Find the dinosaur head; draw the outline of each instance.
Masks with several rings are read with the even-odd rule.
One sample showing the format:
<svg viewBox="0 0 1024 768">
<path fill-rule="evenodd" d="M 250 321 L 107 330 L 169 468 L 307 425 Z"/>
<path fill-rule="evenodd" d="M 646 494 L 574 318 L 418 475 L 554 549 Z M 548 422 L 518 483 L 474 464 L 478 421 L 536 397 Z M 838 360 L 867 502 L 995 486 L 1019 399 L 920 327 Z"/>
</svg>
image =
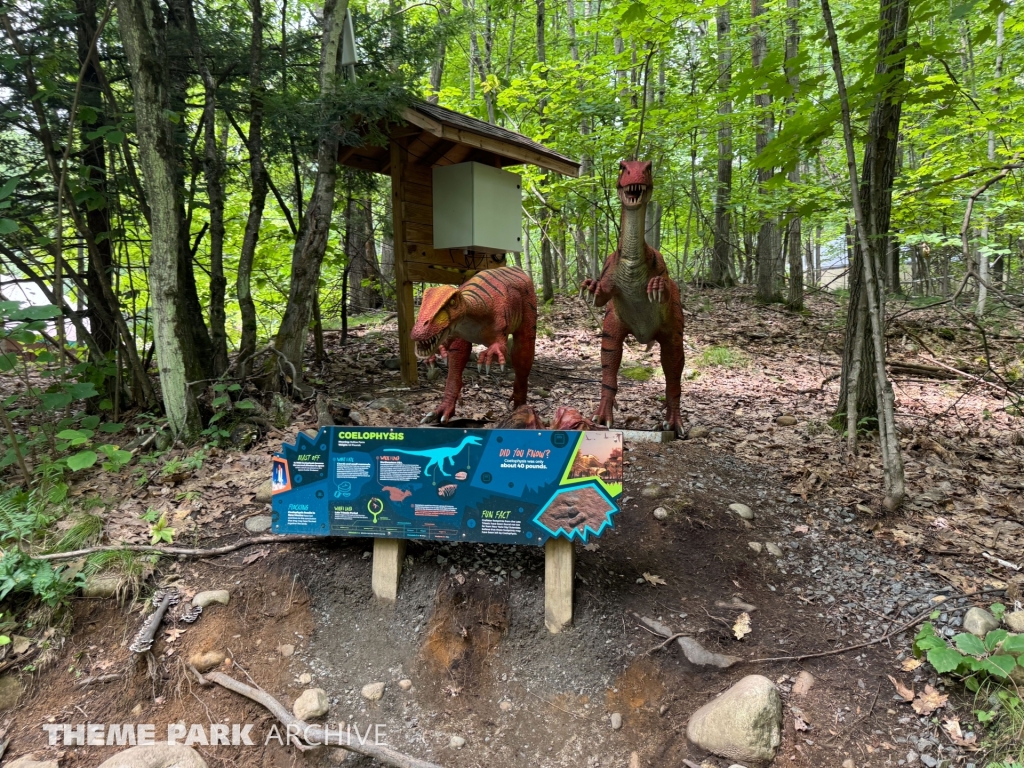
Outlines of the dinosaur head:
<svg viewBox="0 0 1024 768">
<path fill-rule="evenodd" d="M 448 340 L 454 327 L 464 312 L 464 304 L 459 290 L 453 286 L 429 287 L 424 293 L 418 317 L 411 331 L 411 337 L 416 343 L 415 349 L 417 357 L 422 358 L 430 357 Z"/>
<path fill-rule="evenodd" d="M 619 162 L 620 172 L 617 183 L 617 190 L 620 201 L 625 210 L 635 210 L 647 204 L 651 197 L 653 187 L 652 170 L 652 163 L 648 161 L 625 160 Z"/>
</svg>

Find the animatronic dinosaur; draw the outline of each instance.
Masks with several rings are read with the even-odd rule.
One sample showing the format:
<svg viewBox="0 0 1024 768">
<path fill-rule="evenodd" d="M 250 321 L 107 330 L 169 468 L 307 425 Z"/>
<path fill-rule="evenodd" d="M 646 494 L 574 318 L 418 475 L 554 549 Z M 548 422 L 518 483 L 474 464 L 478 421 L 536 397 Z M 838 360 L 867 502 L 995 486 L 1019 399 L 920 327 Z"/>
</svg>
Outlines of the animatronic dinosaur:
<svg viewBox="0 0 1024 768">
<path fill-rule="evenodd" d="M 442 447 L 420 450 L 408 450 L 389 448 L 388 451 L 408 455 L 428 457 L 429 461 L 423 470 L 425 474 L 429 473 L 432 467 L 437 466 L 443 476 L 451 476 L 444 468 L 445 462 L 449 462 L 454 466 L 455 457 L 459 455 L 467 445 L 477 446 L 482 444 L 482 438 L 475 436 L 466 436 L 457 447 Z"/>
<path fill-rule="evenodd" d="M 626 335 L 631 334 L 650 349 L 655 341 L 659 343 L 662 368 L 666 379 L 666 428 L 681 432 L 680 402 L 682 373 L 684 365 L 683 329 L 684 324 L 678 285 L 670 278 L 663 256 L 646 243 L 644 235 L 646 208 L 651 196 L 653 185 L 650 162 L 621 161 L 617 187 L 621 208 L 620 247 L 607 258 L 600 278 L 583 280 L 580 293 L 588 292 L 596 308 L 608 304 L 601 337 L 602 389 L 600 404 L 594 418 L 597 423 L 612 426 L 618 374 Z"/>
<path fill-rule="evenodd" d="M 450 286 L 432 287 L 425 291 L 417 320 L 411 332 L 418 358 L 430 360 L 440 351 L 448 357 L 448 373 L 444 396 L 438 407 L 424 418 L 424 422 L 439 419 L 443 423 L 452 417 L 463 385 L 462 376 L 474 343 L 486 345 L 478 359 L 478 367 L 489 373 L 491 364 L 499 364 L 503 371 L 509 356 L 515 373 L 512 400 L 515 407 L 523 405 L 527 400 L 528 379 L 534 360 L 537 318 L 537 300 L 532 280 L 525 272 L 512 266 L 481 271 L 457 288 Z M 510 354 L 508 336 L 512 336 Z"/>
</svg>

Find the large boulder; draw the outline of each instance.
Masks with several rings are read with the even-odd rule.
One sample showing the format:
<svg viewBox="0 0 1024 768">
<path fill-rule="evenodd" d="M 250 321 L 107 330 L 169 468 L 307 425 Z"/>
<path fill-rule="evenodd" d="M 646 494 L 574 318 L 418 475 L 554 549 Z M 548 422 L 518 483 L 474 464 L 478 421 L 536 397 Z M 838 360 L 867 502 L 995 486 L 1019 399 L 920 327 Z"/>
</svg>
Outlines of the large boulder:
<svg viewBox="0 0 1024 768">
<path fill-rule="evenodd" d="M 765 764 L 773 760 L 781 743 L 781 731 L 783 712 L 781 697 L 773 682 L 762 675 L 751 675 L 744 678 L 694 713 L 688 722 L 687 735 L 691 742 L 708 752 L 743 763 Z"/>
<path fill-rule="evenodd" d="M 208 768 L 208 764 L 195 749 L 182 745 L 160 744 L 132 747 L 108 759 L 99 765 L 98 768 Z"/>
<path fill-rule="evenodd" d="M 58 760 L 36 760 L 34 754 L 30 754 L 18 758 L 5 764 L 5 768 L 59 768 Z"/>
</svg>

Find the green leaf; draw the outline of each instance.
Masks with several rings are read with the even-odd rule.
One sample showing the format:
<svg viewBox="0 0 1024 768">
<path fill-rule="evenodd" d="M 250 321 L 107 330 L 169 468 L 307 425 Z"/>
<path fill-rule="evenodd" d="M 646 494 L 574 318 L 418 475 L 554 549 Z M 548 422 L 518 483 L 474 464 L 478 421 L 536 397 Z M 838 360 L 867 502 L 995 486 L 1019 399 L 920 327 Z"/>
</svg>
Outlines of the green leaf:
<svg viewBox="0 0 1024 768">
<path fill-rule="evenodd" d="M 934 648 L 928 651 L 927 656 L 928 661 L 935 670 L 940 674 L 945 674 L 956 670 L 960 665 L 964 658 L 956 649 L 948 648 Z"/>
<path fill-rule="evenodd" d="M 18 359 L 16 355 L 12 353 L 0 354 L 0 373 L 10 371 L 17 365 Z"/>
<path fill-rule="evenodd" d="M 1006 610 L 1006 606 L 1000 603 L 995 603 L 990 607 L 990 611 L 997 620 L 1001 620 Z"/>
<path fill-rule="evenodd" d="M 243 400 L 235 404 L 235 407 L 239 410 L 251 410 L 255 407 L 252 402 L 247 400 Z"/>
<path fill-rule="evenodd" d="M 99 426 L 99 431 L 105 433 L 116 433 L 121 431 L 124 427 L 124 423 L 105 423 Z"/>
<path fill-rule="evenodd" d="M 988 652 L 992 652 L 999 643 L 1004 641 L 1008 637 L 1009 633 L 1007 630 L 1001 629 L 991 630 L 986 636 L 984 643 L 985 647 Z"/>
<path fill-rule="evenodd" d="M 647 9 L 643 2 L 636 1 L 631 3 L 621 15 L 621 19 L 624 23 L 628 23 L 641 20 L 647 15 Z"/>
<path fill-rule="evenodd" d="M 93 466 L 97 460 L 97 455 L 94 451 L 88 450 L 84 450 L 67 458 L 67 463 L 70 469 L 76 471 Z"/>
<path fill-rule="evenodd" d="M 12 313 L 12 319 L 25 320 L 45 320 L 55 318 L 61 316 L 61 310 L 57 307 L 53 305 L 39 305 L 37 306 L 29 306 Z"/>
<path fill-rule="evenodd" d="M 81 433 L 77 430 L 71 429 L 66 429 L 61 431 L 57 435 L 57 437 L 64 440 L 72 440 L 80 437 Z"/>
<path fill-rule="evenodd" d="M 981 639 L 969 633 L 960 633 L 953 638 L 953 643 L 962 653 L 974 656 L 983 656 L 987 653 L 985 646 Z"/>
<path fill-rule="evenodd" d="M 1017 664 L 1016 659 L 1012 656 L 1001 654 L 990 657 L 984 662 L 986 670 L 997 677 L 1002 678 L 1007 678 Z"/>
<path fill-rule="evenodd" d="M 124 141 L 125 137 L 124 132 L 116 130 L 112 130 L 104 136 L 105 140 L 112 144 L 119 144 Z"/>
<path fill-rule="evenodd" d="M 0 234 L 9 234 L 18 230 L 18 225 L 16 221 L 6 218 L 0 218 Z"/>
<path fill-rule="evenodd" d="M 17 187 L 20 181 L 20 177 L 13 177 L 2 185 L 0 185 L 0 200 L 1 200 L 9 196 Z"/>
<path fill-rule="evenodd" d="M 1024 654 L 1024 635 L 1010 635 L 1002 642 L 1002 650 L 1005 652 L 1015 654 Z"/>
<path fill-rule="evenodd" d="M 84 417 L 81 422 L 81 427 L 85 429 L 96 429 L 99 424 L 100 417 L 95 415 Z"/>
<path fill-rule="evenodd" d="M 71 395 L 65 392 L 54 392 L 52 393 L 44 393 L 40 395 L 41 406 L 46 410 L 60 410 L 73 401 Z"/>
</svg>

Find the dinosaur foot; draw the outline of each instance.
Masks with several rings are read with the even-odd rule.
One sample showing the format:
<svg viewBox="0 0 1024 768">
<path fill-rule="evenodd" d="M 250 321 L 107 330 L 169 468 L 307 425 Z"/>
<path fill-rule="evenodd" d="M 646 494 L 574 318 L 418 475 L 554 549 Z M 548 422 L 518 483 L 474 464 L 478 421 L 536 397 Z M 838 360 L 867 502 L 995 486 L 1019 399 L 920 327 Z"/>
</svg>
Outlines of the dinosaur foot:
<svg viewBox="0 0 1024 768">
<path fill-rule="evenodd" d="M 605 426 L 610 429 L 614 427 L 614 418 L 612 406 L 601 405 L 593 418 L 594 423 L 599 426 Z"/>
<path fill-rule="evenodd" d="M 445 424 L 454 416 L 455 406 L 447 407 L 442 404 L 435 410 L 426 414 L 420 422 L 421 424 L 438 423 Z"/>
</svg>

